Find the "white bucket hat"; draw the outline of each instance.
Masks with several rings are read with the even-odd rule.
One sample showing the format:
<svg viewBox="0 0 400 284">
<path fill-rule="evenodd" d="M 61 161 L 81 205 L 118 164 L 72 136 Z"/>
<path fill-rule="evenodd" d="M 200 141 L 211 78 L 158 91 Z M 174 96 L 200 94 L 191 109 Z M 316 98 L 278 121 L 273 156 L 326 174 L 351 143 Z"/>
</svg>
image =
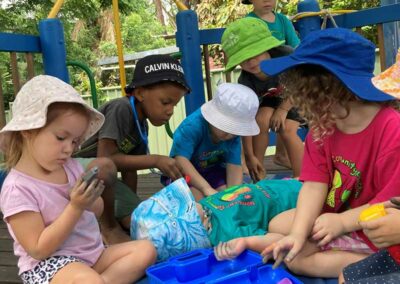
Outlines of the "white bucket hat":
<svg viewBox="0 0 400 284">
<path fill-rule="evenodd" d="M 18 93 L 12 107 L 13 117 L 0 132 L 0 149 L 4 151 L 7 147 L 8 142 L 11 132 L 16 131 L 28 130 L 41 128 L 46 125 L 48 105 L 58 102 L 77 103 L 82 105 L 89 111 L 90 115 L 89 125 L 83 137 L 83 142 L 98 131 L 104 122 L 104 116 L 99 112 L 93 108 L 87 105 L 78 92 L 70 85 L 55 77 L 44 75 L 40 75 L 33 78 L 22 87 Z"/>
<path fill-rule="evenodd" d="M 259 134 L 260 130 L 256 121 L 255 118 L 259 105 L 259 101 L 257 96 L 253 90 L 241 84 L 227 83 L 223 83 L 218 86 L 215 97 L 201 107 L 201 113 L 208 122 L 215 127 L 225 132 L 239 136 L 253 136 Z"/>
</svg>

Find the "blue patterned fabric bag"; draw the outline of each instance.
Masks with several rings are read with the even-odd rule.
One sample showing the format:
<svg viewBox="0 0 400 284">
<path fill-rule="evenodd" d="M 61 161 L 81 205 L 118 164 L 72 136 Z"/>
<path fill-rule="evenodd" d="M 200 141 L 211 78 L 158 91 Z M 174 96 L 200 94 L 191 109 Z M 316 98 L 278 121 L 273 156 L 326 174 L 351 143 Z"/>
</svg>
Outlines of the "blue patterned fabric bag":
<svg viewBox="0 0 400 284">
<path fill-rule="evenodd" d="M 131 239 L 147 239 L 153 242 L 157 250 L 158 256 L 157 261 L 163 261 L 170 257 L 196 249 L 210 247 L 211 245 L 206 231 L 201 221 L 194 198 L 185 180 L 181 178 L 172 183 L 161 190 L 148 199 L 142 202 L 132 213 L 131 230 Z"/>
</svg>

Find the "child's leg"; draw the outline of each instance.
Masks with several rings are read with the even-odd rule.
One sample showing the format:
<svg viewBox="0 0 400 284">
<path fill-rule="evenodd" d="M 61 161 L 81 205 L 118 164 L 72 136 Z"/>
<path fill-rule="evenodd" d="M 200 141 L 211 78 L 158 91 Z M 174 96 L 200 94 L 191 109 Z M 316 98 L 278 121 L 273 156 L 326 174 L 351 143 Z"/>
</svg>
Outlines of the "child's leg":
<svg viewBox="0 0 400 284">
<path fill-rule="evenodd" d="M 367 254 L 359 253 L 348 251 L 332 250 L 326 251 L 322 251 L 313 243 L 307 241 L 301 252 L 290 262 L 285 262 L 289 269 L 293 272 L 300 275 L 315 277 L 339 277 L 344 267 L 348 266 L 350 264 L 361 260 L 368 256 Z"/>
<path fill-rule="evenodd" d="M 103 213 L 100 218 L 100 224 L 103 240 L 107 244 L 114 244 L 123 242 L 130 241 L 130 237 L 124 232 L 114 216 L 115 200 L 114 194 L 117 177 L 117 170 L 115 165 L 110 159 L 106 158 L 97 158 L 89 163 L 87 169 L 98 165 L 99 169 L 98 178 L 104 181 L 105 188 L 103 192 L 102 196 L 104 203 L 104 209 Z"/>
<path fill-rule="evenodd" d="M 276 149 L 275 154 L 273 160 L 274 163 L 278 165 L 283 166 L 290 169 L 291 167 L 291 163 L 288 156 L 287 150 L 283 142 L 281 135 L 278 133 L 277 132 L 276 139 Z"/>
<path fill-rule="evenodd" d="M 95 283 L 101 284 L 105 282 L 100 275 L 94 270 L 87 265 L 83 263 L 79 262 L 75 262 L 65 266 L 60 270 L 56 273 L 50 283 L 53 284 L 57 284 L 80 283 L 90 283 L 97 284 Z"/>
<path fill-rule="evenodd" d="M 101 275 L 105 283 L 131 283 L 141 278 L 145 274 L 145 269 L 155 262 L 156 258 L 156 251 L 152 243 L 146 240 L 142 240 L 138 241 L 134 241 L 113 245 L 105 249 L 105 250 L 93 268 L 96 271 Z"/>
<path fill-rule="evenodd" d="M 289 159 L 291 163 L 293 171 L 293 177 L 299 177 L 300 173 L 303 156 L 304 151 L 304 147 L 303 143 L 297 133 L 298 128 L 300 124 L 296 120 L 286 119 L 285 122 L 285 130 L 283 130 L 279 133 L 282 135 L 282 139 L 285 145 L 288 152 Z"/>
<path fill-rule="evenodd" d="M 269 143 L 269 127 L 270 119 L 274 111 L 274 109 L 270 107 L 261 107 L 258 111 L 256 116 L 256 120 L 258 125 L 260 128 L 260 134 L 256 136 L 253 137 L 253 148 L 254 154 L 263 166 L 265 153 Z"/>
<path fill-rule="evenodd" d="M 343 273 L 341 273 L 338 278 L 338 284 L 344 284 L 345 283 L 344 280 Z"/>
<path fill-rule="evenodd" d="M 295 209 L 291 209 L 281 213 L 276 216 L 269 222 L 268 231 L 268 232 L 272 233 L 276 233 L 284 235 L 288 235 L 289 234 L 291 229 L 295 214 Z"/>
</svg>

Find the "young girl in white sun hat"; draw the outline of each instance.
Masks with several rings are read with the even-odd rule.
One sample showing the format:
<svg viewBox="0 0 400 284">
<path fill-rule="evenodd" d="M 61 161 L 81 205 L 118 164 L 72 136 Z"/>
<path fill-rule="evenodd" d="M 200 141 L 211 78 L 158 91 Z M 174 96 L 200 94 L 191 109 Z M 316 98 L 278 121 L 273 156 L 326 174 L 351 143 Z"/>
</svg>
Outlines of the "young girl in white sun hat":
<svg viewBox="0 0 400 284">
<path fill-rule="evenodd" d="M 41 75 L 33 78 L 22 87 L 13 103 L 13 118 L 0 132 L 0 149 L 5 155 L 5 164 L 8 174 L 4 182 L 0 196 L 0 207 L 9 231 L 14 240 L 14 253 L 18 258 L 19 274 L 24 283 L 120 283 L 121 279 L 127 283 L 135 281 L 143 276 L 146 268 L 155 261 L 156 253 L 154 246 L 148 241 L 132 241 L 104 247 L 95 213 L 101 214 L 103 203 L 100 196 L 104 188 L 103 181 L 97 178 L 90 182 L 82 180 L 83 169 L 79 162 L 71 157 L 72 153 L 83 142 L 99 130 L 104 121 L 104 116 L 86 104 L 76 90 L 66 83 L 52 76 Z"/>
<path fill-rule="evenodd" d="M 191 176 L 192 191 L 197 199 L 213 194 L 221 189 L 242 183 L 241 150 L 240 136 L 256 136 L 260 131 L 255 119 L 258 108 L 258 98 L 252 89 L 240 84 L 224 83 L 218 86 L 215 97 L 185 119 L 176 130 L 170 156 L 176 159 L 184 174 Z"/>
</svg>

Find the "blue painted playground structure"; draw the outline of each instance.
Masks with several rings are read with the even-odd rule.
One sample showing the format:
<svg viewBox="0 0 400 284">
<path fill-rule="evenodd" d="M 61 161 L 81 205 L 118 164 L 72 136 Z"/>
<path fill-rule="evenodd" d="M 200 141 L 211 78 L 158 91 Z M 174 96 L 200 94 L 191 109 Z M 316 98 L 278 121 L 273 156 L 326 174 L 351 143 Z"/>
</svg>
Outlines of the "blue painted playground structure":
<svg viewBox="0 0 400 284">
<path fill-rule="evenodd" d="M 177 14 L 177 24 L 176 43 L 182 55 L 181 62 L 183 66 L 187 80 L 192 89 L 191 95 L 185 98 L 186 110 L 187 115 L 194 111 L 205 102 L 203 79 L 202 54 L 201 47 L 213 44 L 220 44 L 224 28 L 208 29 L 200 30 L 196 13 L 191 10 L 182 11 Z M 387 30 L 384 38 L 386 39 L 384 43 L 380 43 L 380 47 L 384 49 L 384 54 L 381 55 L 381 62 L 388 66 L 392 65 L 399 45 L 398 35 L 395 43 L 396 38 L 393 34 L 393 22 L 400 21 L 400 3 L 358 11 L 353 13 L 334 16 L 335 21 L 338 26 L 351 29 L 358 28 L 369 25 L 378 25 L 378 34 L 383 24 L 383 29 Z M 303 18 L 296 22 L 295 26 L 300 34 L 300 38 L 302 38 L 314 30 L 321 28 L 321 18 L 318 16 Z M 314 12 L 319 10 L 317 2 L 313 0 L 307 0 L 299 2 L 298 12 Z M 328 22 L 327 28 L 332 27 L 331 22 Z"/>
<path fill-rule="evenodd" d="M 203 70 L 202 47 L 220 43 L 224 28 L 206 29 L 200 30 L 196 13 L 191 10 L 179 11 L 176 17 L 177 24 L 176 43 L 182 55 L 181 60 L 188 82 L 192 89 L 191 95 L 185 97 L 186 115 L 188 115 L 200 107 L 205 101 L 205 91 L 203 81 Z M 38 53 L 42 54 L 44 73 L 57 77 L 69 83 L 69 78 L 66 60 L 66 51 L 64 38 L 63 27 L 59 19 L 46 19 L 39 22 L 39 36 L 18 34 L 0 33 L 0 52 Z M 382 6 L 358 11 L 333 17 L 338 26 L 351 29 L 359 29 L 364 26 L 371 25 L 377 25 L 382 69 L 393 64 L 395 56 L 400 43 L 399 35 L 400 5 L 396 0 L 382 0 Z M 320 29 L 322 19 L 318 16 L 310 16 L 298 20 L 294 25 L 302 38 L 315 29 Z M 320 9 L 316 0 L 304 0 L 299 2 L 298 12 L 315 12 Z M 332 27 L 332 23 L 328 19 L 327 28 Z"/>
<path fill-rule="evenodd" d="M 203 65 L 207 70 L 207 64 L 201 55 L 206 53 L 207 46 L 213 44 L 219 44 L 224 30 L 223 28 L 200 30 L 196 13 L 190 9 L 177 13 L 177 22 L 176 43 L 181 53 L 181 61 L 188 81 L 193 93 L 185 97 L 186 115 L 188 115 L 200 107 L 205 101 L 205 90 L 203 82 Z M 60 19 L 46 19 L 39 22 L 39 36 L 4 33 L 0 33 L 0 52 L 35 53 L 41 54 L 43 59 L 43 69 L 45 74 L 55 76 L 69 83 L 69 77 L 66 60 L 66 52 L 63 29 Z M 337 26 L 361 31 L 361 27 L 369 25 L 377 25 L 380 53 L 381 69 L 383 70 L 394 63 L 395 55 L 400 44 L 399 36 L 400 2 L 396 0 L 381 0 L 383 6 L 340 15 L 333 16 Z M 322 19 L 318 14 L 300 19 L 294 24 L 302 39 L 313 30 L 321 28 Z M 316 0 L 299 1 L 298 12 L 319 12 L 319 7 Z M 329 283 L 324 280 L 318 279 L 311 280 L 301 279 L 307 283 Z M 332 22 L 328 18 L 327 28 L 332 28 Z"/>
</svg>

